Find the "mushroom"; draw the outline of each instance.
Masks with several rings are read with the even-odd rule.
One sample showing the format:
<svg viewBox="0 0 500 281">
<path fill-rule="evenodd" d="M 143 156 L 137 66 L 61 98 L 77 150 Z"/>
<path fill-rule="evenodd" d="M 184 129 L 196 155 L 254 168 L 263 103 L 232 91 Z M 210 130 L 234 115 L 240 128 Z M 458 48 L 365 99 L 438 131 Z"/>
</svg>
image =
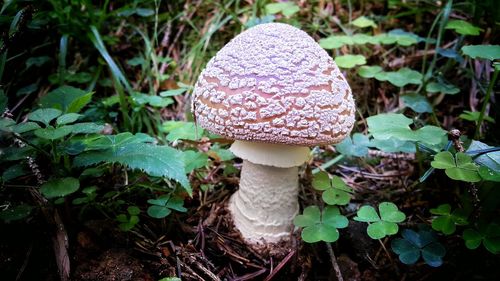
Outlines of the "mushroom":
<svg viewBox="0 0 500 281">
<path fill-rule="evenodd" d="M 310 152 L 308 147 L 316 145 L 338 143 L 351 132 L 354 122 L 354 101 L 348 84 L 333 60 L 308 34 L 290 25 L 279 23 L 269 23 L 255 26 L 238 35 L 223 47 L 209 62 L 198 78 L 193 95 L 193 111 L 200 126 L 213 133 L 235 140 L 230 149 L 237 156 L 243 159 L 239 190 L 231 196 L 228 207 L 236 227 L 249 244 L 276 243 L 288 237 L 293 229 L 293 220 L 299 211 L 298 196 L 298 167 L 309 159 Z"/>
</svg>

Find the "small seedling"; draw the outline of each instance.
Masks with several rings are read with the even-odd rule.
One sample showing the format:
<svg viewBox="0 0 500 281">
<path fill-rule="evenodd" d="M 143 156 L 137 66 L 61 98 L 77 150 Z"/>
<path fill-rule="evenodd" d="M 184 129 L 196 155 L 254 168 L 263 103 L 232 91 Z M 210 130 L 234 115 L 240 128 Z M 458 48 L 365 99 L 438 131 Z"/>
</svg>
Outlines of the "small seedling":
<svg viewBox="0 0 500 281">
<path fill-rule="evenodd" d="M 402 238 L 396 238 L 391 243 L 391 247 L 394 252 L 399 255 L 399 259 L 402 263 L 410 265 L 415 263 L 422 257 L 425 262 L 430 266 L 437 267 L 442 264 L 442 257 L 446 254 L 446 249 L 438 242 L 435 234 L 431 231 L 421 230 L 417 232 L 405 228 L 402 232 Z"/>
<path fill-rule="evenodd" d="M 370 206 L 363 206 L 358 210 L 357 215 L 353 220 L 370 223 L 367 229 L 368 235 L 373 239 L 380 239 L 386 236 L 393 235 L 397 233 L 399 228 L 397 223 L 403 222 L 406 218 L 405 214 L 403 212 L 399 211 L 396 205 L 390 202 L 384 202 L 379 204 L 379 209 L 380 217 L 374 208 Z"/>
<path fill-rule="evenodd" d="M 321 171 L 315 175 L 312 183 L 313 187 L 317 190 L 323 190 L 322 198 L 324 202 L 330 205 L 344 205 L 348 204 L 351 198 L 352 189 L 347 185 L 344 182 L 340 177 L 334 176 L 330 181 L 329 175 L 325 172 Z"/>
<path fill-rule="evenodd" d="M 463 231 L 463 237 L 465 244 L 468 249 L 477 249 L 482 242 L 484 246 L 490 253 L 496 254 L 500 253 L 500 225 L 493 223 L 488 224 L 479 224 L 479 227 L 477 229 L 469 228 Z"/>
<path fill-rule="evenodd" d="M 435 208 L 430 210 L 430 214 L 439 215 L 433 219 L 432 224 L 432 228 L 437 231 L 443 232 L 446 236 L 454 233 L 456 229 L 456 225 L 467 225 L 468 223 L 467 219 L 468 215 L 463 209 L 457 209 L 451 212 L 451 206 L 448 204 L 443 204 Z"/>
<path fill-rule="evenodd" d="M 338 228 L 345 228 L 348 224 L 348 219 L 344 216 L 340 214 L 338 207 L 328 206 L 324 208 L 322 212 L 320 210 L 317 206 L 310 206 L 305 208 L 303 214 L 297 216 L 294 220 L 294 224 L 299 227 L 303 227 L 301 236 L 304 241 L 308 243 L 312 243 L 321 241 L 330 242 L 334 242 L 338 240 L 339 236 Z"/>
</svg>

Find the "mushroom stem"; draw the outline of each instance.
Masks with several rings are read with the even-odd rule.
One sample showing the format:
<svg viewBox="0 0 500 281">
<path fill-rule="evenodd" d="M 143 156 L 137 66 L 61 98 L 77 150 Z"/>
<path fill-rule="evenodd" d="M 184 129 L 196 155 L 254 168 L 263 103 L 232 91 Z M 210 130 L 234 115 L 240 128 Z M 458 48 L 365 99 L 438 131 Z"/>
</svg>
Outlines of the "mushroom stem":
<svg viewBox="0 0 500 281">
<path fill-rule="evenodd" d="M 232 214 L 235 225 L 247 241 L 251 243 L 265 242 L 270 243 L 274 243 L 288 236 L 293 228 L 292 221 L 299 211 L 298 196 L 298 166 L 283 168 L 257 164 L 244 159 L 241 173 L 239 190 L 230 198 L 229 209 Z"/>
</svg>

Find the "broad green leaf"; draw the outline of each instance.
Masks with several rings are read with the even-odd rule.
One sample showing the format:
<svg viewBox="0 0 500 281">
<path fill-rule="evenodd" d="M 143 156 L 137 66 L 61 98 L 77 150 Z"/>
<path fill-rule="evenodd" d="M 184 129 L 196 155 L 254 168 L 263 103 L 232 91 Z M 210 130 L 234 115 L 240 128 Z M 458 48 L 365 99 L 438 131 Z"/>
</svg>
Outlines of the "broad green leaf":
<svg viewBox="0 0 500 281">
<path fill-rule="evenodd" d="M 356 26 L 357 27 L 362 28 L 369 27 L 376 28 L 377 26 L 374 21 L 367 18 L 363 16 L 359 17 L 353 21 L 352 20 L 352 25 Z"/>
<path fill-rule="evenodd" d="M 440 93 L 453 95 L 459 93 L 460 89 L 454 85 L 445 83 L 443 82 L 437 83 L 439 82 L 432 82 L 426 85 L 426 91 L 430 93 L 436 93 L 440 92 Z"/>
<path fill-rule="evenodd" d="M 475 26 L 468 22 L 461 20 L 449 20 L 446 25 L 444 29 L 452 29 L 456 32 L 462 35 L 472 35 L 474 36 L 479 35 L 482 30 L 482 29 L 476 26 Z"/>
<path fill-rule="evenodd" d="M 421 73 L 411 69 L 407 68 L 402 68 L 395 72 L 380 72 L 375 75 L 375 78 L 380 81 L 387 81 L 394 85 L 398 87 L 403 87 L 409 84 L 417 84 L 417 85 L 422 83 L 422 79 L 423 77 Z"/>
<path fill-rule="evenodd" d="M 351 68 L 355 66 L 360 65 L 366 64 L 366 60 L 364 56 L 362 55 L 345 55 L 341 56 L 337 56 L 335 59 L 335 62 L 339 68 Z"/>
<path fill-rule="evenodd" d="M 80 185 L 79 180 L 75 178 L 69 177 L 64 178 L 60 178 L 51 180 L 43 184 L 40 188 L 41 193 L 47 198 L 63 197 L 73 193 L 79 189 Z"/>
<path fill-rule="evenodd" d="M 491 181 L 500 182 L 500 172 L 495 171 L 485 166 L 481 166 L 479 169 L 479 174 L 483 180 Z"/>
<path fill-rule="evenodd" d="M 351 156 L 362 157 L 366 156 L 368 153 L 368 147 L 370 143 L 368 136 L 359 133 L 355 133 L 352 137 L 347 137 L 340 143 L 336 145 L 337 151 L 347 156 Z"/>
<path fill-rule="evenodd" d="M 56 120 L 57 125 L 63 125 L 72 123 L 76 121 L 81 115 L 76 113 L 68 113 L 58 117 Z"/>
<path fill-rule="evenodd" d="M 368 65 L 362 65 L 358 70 L 359 77 L 360 76 L 366 78 L 374 78 L 377 73 L 382 72 L 382 67 L 381 67 L 377 65 L 370 66 Z"/>
<path fill-rule="evenodd" d="M 474 59 L 478 58 L 482 59 L 486 59 L 491 61 L 495 60 L 500 59 L 500 45 L 467 45 L 469 46 L 465 46 L 461 49 L 464 54 L 469 56 Z"/>
<path fill-rule="evenodd" d="M 0 220 L 2 220 L 5 222 L 9 222 L 23 219 L 29 216 L 33 208 L 32 206 L 24 204 L 20 204 L 22 205 L 17 205 L 13 207 L 10 207 L 6 209 L 2 209 L 0 212 Z"/>
<path fill-rule="evenodd" d="M 34 121 L 40 122 L 48 126 L 50 122 L 62 114 L 60 110 L 52 108 L 43 108 L 35 111 L 29 114 L 28 117 L 29 120 Z"/>
<path fill-rule="evenodd" d="M 500 151 L 497 151 L 493 152 L 487 153 L 480 155 L 481 156 L 475 158 L 474 161 L 480 165 L 485 166 L 494 171 L 499 172 L 500 172 Z M 468 152 L 473 151 L 488 149 L 490 149 L 495 148 L 482 142 L 474 140 L 472 140 L 471 144 L 467 150 Z"/>
<path fill-rule="evenodd" d="M 53 140 L 59 139 L 64 137 L 68 135 L 72 132 L 72 128 L 69 126 L 64 126 L 56 128 L 50 126 L 46 128 L 41 128 L 34 131 L 34 134 L 39 137 L 44 139 Z"/>
<path fill-rule="evenodd" d="M 32 131 L 41 128 L 37 123 L 33 122 L 22 122 L 24 123 L 20 123 L 11 127 L 12 131 L 20 134 L 30 131 Z"/>
<path fill-rule="evenodd" d="M 183 154 L 185 166 L 185 171 L 187 174 L 196 169 L 204 167 L 207 163 L 208 159 L 208 155 L 205 153 L 198 152 L 194 151 L 184 151 Z"/>
<path fill-rule="evenodd" d="M 325 171 L 321 171 L 314 175 L 312 183 L 313 188 L 314 188 L 317 190 L 326 190 L 331 188 L 331 182 L 328 173 L 324 172 Z"/>
<path fill-rule="evenodd" d="M 382 151 L 387 152 L 394 152 L 415 153 L 416 151 L 415 145 L 413 142 L 409 141 L 400 140 L 396 138 L 391 138 L 387 139 L 383 139 L 385 140 L 377 139 L 372 139 L 370 142 L 370 147 L 374 147 Z"/>
<path fill-rule="evenodd" d="M 83 123 L 79 123 L 71 125 L 73 135 L 74 134 L 90 134 L 99 133 L 104 129 L 104 125 L 99 125 L 95 123 L 89 122 L 81 122 Z"/>
<path fill-rule="evenodd" d="M 416 93 L 411 93 L 403 95 L 402 94 L 401 98 L 405 105 L 413 110 L 418 113 L 431 113 L 432 111 L 432 105 L 431 105 L 426 97 L 422 95 L 420 95 Z"/>
<path fill-rule="evenodd" d="M 148 207 L 147 212 L 148 215 L 154 218 L 158 218 L 159 219 L 167 217 L 171 212 L 171 211 L 169 208 L 162 206 L 153 205 Z"/>
<path fill-rule="evenodd" d="M 127 166 L 132 169 L 140 169 L 152 176 L 161 177 L 166 177 L 178 181 L 191 196 L 192 191 L 185 173 L 184 161 L 181 152 L 167 146 L 159 146 L 150 144 L 129 142 L 121 145 L 117 144 L 112 144 L 112 148 L 109 148 L 97 151 L 88 151 L 77 156 L 74 160 L 74 166 L 87 166 L 97 164 L 102 162 L 111 163 L 119 163 Z"/>
<path fill-rule="evenodd" d="M 370 206 L 362 206 L 357 212 L 357 214 L 355 218 L 354 216 L 354 220 L 362 222 L 375 222 L 380 221 L 380 218 L 374 208 Z"/>
<path fill-rule="evenodd" d="M 123 146 L 127 144 L 142 143 L 154 143 L 155 139 L 146 134 L 141 133 L 133 134 L 129 132 L 124 132 L 126 133 L 122 133 L 115 135 L 102 135 L 96 138 L 90 138 L 86 143 L 87 150 L 100 150 L 107 149 L 116 150 Z"/>
<path fill-rule="evenodd" d="M 281 13 L 287 17 L 291 17 L 294 14 L 301 10 L 300 9 L 295 3 L 291 2 L 280 2 L 276 3 L 271 3 L 266 5 L 265 8 L 267 14 L 274 14 Z"/>
<path fill-rule="evenodd" d="M 442 151 L 444 152 L 440 152 L 434 156 L 434 161 L 431 162 L 431 166 L 438 169 L 446 169 L 456 167 L 455 160 L 451 152 L 447 151 Z"/>
<path fill-rule="evenodd" d="M 192 140 L 194 141 L 199 139 L 204 133 L 204 129 L 198 126 L 194 122 L 174 121 L 168 121 L 163 123 L 162 130 L 168 133 L 166 139 L 172 142 L 181 139 Z"/>
<path fill-rule="evenodd" d="M 87 92 L 77 88 L 70 86 L 64 85 L 50 92 L 45 96 L 40 99 L 40 106 L 47 108 L 56 108 L 61 110 L 66 113 L 74 113 L 78 112 L 86 105 L 90 102 L 93 94 L 92 92 Z"/>
</svg>

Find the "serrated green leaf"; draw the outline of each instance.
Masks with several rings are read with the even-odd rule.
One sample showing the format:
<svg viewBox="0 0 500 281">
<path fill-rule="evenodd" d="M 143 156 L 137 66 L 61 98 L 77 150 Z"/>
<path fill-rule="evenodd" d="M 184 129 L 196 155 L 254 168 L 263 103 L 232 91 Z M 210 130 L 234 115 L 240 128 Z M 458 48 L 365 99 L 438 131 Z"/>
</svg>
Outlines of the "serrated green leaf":
<svg viewBox="0 0 500 281">
<path fill-rule="evenodd" d="M 119 144 L 114 143 L 112 148 L 96 151 L 88 151 L 77 156 L 74 160 L 74 166 L 87 166 L 97 164 L 102 162 L 111 163 L 119 163 L 133 169 L 140 169 L 152 176 L 161 177 L 166 177 L 178 181 L 191 196 L 192 191 L 185 173 L 184 163 L 182 154 L 178 151 L 168 146 L 159 146 L 143 143 L 132 143 Z"/>
<path fill-rule="evenodd" d="M 61 178 L 51 180 L 43 184 L 40 188 L 41 193 L 47 198 L 63 197 L 75 192 L 79 189 L 80 185 L 79 180 L 71 177 Z"/>
<path fill-rule="evenodd" d="M 500 45 L 467 45 L 469 46 L 465 46 L 461 49 L 464 54 L 469 56 L 474 59 L 478 58 L 482 59 L 486 59 L 491 61 L 495 60 L 500 59 Z"/>
<path fill-rule="evenodd" d="M 355 66 L 360 65 L 366 64 L 366 60 L 364 56 L 362 55 L 345 55 L 341 56 L 337 56 L 335 59 L 335 62 L 339 68 L 351 68 Z"/>
</svg>

